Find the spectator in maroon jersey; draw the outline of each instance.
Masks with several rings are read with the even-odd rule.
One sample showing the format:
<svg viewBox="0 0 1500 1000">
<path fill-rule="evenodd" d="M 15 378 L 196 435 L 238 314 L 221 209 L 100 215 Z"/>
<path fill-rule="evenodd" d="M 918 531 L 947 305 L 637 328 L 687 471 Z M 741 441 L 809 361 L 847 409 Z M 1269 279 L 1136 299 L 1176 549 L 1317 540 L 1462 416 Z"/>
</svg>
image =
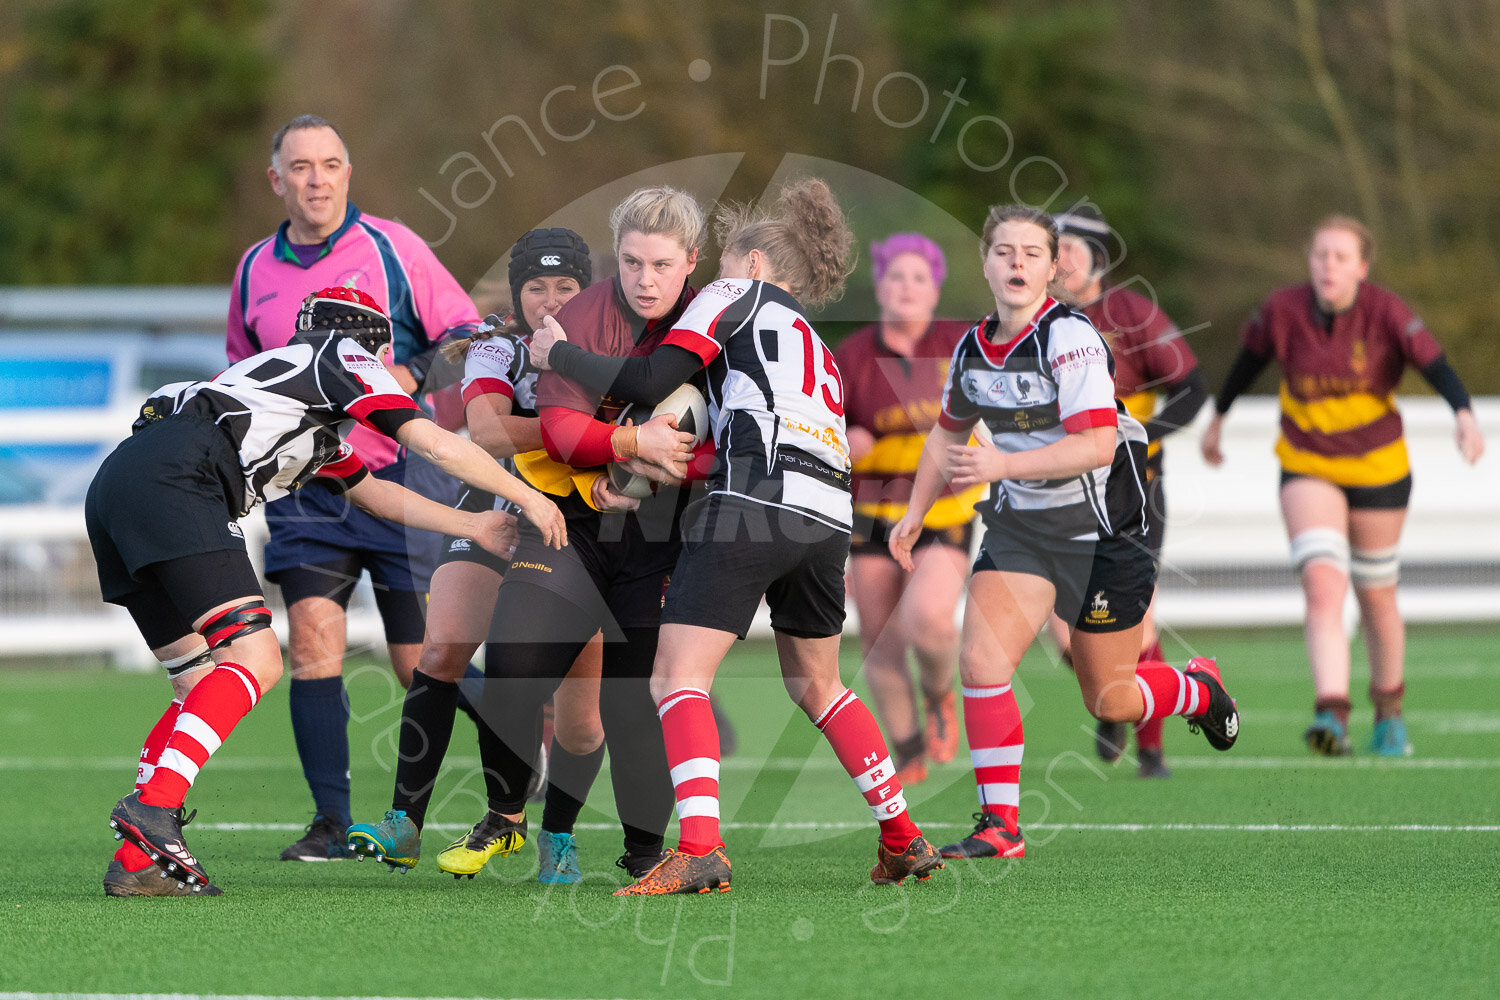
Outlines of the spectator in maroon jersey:
<svg viewBox="0 0 1500 1000">
<path fill-rule="evenodd" d="M 845 405 L 853 470 L 854 522 L 848 585 L 859 619 L 865 677 L 904 785 L 925 780 L 928 761 L 950 763 L 958 751 L 958 727 L 954 687 L 958 657 L 957 606 L 962 594 L 971 543 L 974 508 L 984 487 L 945 491 L 924 520 L 911 575 L 903 572 L 887 548 L 888 531 L 903 516 L 924 438 L 937 420 L 947 365 L 969 322 L 934 319 L 947 266 L 941 247 L 920 233 L 897 233 L 871 245 L 878 322 L 851 333 L 835 353 L 850 393 Z M 925 739 L 907 654 L 916 660 L 926 712 Z"/>
<path fill-rule="evenodd" d="M 1359 605 L 1369 654 L 1375 722 L 1370 748 L 1381 756 L 1403 756 L 1412 752 L 1403 718 L 1405 632 L 1397 604 L 1398 546 L 1412 485 L 1408 455 L 1393 394 L 1407 366 L 1418 369 L 1455 411 L 1457 447 L 1470 464 L 1483 455 L 1484 443 L 1467 392 L 1433 336 L 1399 296 L 1367 280 L 1374 253 L 1372 235 L 1357 219 L 1335 215 L 1318 222 L 1308 246 L 1309 282 L 1275 291 L 1250 318 L 1242 332 L 1242 347 L 1216 400 L 1216 411 L 1202 439 L 1203 456 L 1212 465 L 1222 464 L 1221 421 L 1234 401 L 1273 359 L 1281 366 L 1281 432 L 1275 449 L 1281 464 L 1280 500 L 1292 554 L 1306 598 L 1305 637 L 1315 688 L 1314 719 L 1304 736 L 1313 752 L 1333 756 L 1349 755 L 1350 651 L 1341 611 L 1351 582 Z"/>
<path fill-rule="evenodd" d="M 1177 327 L 1152 298 L 1113 283 L 1109 275 L 1123 257 L 1123 244 L 1098 211 L 1086 203 L 1056 217 L 1060 233 L 1058 273 L 1051 290 L 1056 298 L 1082 312 L 1105 339 L 1114 357 L 1115 395 L 1147 430 L 1147 545 L 1159 563 L 1164 538 L 1166 505 L 1164 488 L 1162 438 L 1188 424 L 1209 396 L 1196 358 Z M 1100 721 L 1096 728 L 1096 752 L 1107 762 L 1118 760 L 1126 748 L 1128 728 L 1135 733 L 1138 748 L 1137 769 L 1142 778 L 1169 778 L 1163 751 L 1163 720 L 1158 717 L 1130 727 L 1118 721 Z M 1163 660 L 1154 614 L 1154 601 L 1143 622 L 1141 662 Z M 1070 630 L 1055 614 L 1048 622 L 1065 659 L 1070 656 Z"/>
</svg>

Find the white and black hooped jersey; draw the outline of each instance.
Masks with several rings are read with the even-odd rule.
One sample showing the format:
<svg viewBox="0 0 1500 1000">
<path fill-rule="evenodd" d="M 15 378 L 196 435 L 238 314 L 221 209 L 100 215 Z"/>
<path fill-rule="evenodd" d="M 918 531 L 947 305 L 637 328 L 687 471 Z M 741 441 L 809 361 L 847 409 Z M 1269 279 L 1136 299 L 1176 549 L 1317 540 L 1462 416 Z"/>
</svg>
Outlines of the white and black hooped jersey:
<svg viewBox="0 0 1500 1000">
<path fill-rule="evenodd" d="M 462 390 L 463 401 L 466 405 L 473 399 L 488 393 L 497 393 L 512 399 L 512 414 L 524 417 L 536 417 L 536 386 L 538 370 L 531 365 L 529 353 L 529 336 L 497 333 L 486 339 L 472 341 L 465 356 Z"/>
<path fill-rule="evenodd" d="M 343 441 L 357 423 L 393 438 L 399 426 L 423 414 L 382 363 L 352 339 L 315 331 L 310 335 L 300 335 L 286 346 L 261 353 L 236 363 L 210 381 L 173 383 L 155 391 L 142 408 L 136 428 L 179 413 L 214 421 L 234 443 L 244 481 L 242 516 L 260 502 L 278 499 L 316 476 L 335 480 L 347 488 L 368 474 L 363 463 Z"/>
<path fill-rule="evenodd" d="M 788 508 L 847 532 L 853 518 L 842 379 L 832 353 L 814 331 L 795 299 L 775 285 L 748 279 L 719 279 L 700 291 L 663 341 L 693 352 L 704 361 L 708 390 L 709 416 L 717 451 L 708 491 L 728 493 L 760 503 Z"/>
<path fill-rule="evenodd" d="M 1046 480 L 1003 480 L 992 484 L 988 501 L 978 507 L 986 518 L 1006 520 L 1029 533 L 1062 539 L 1089 540 L 1144 529 L 1146 433 L 1114 397 L 1113 359 L 1102 337 L 1084 316 L 1048 298 L 1030 325 L 1007 344 L 990 341 L 998 320 L 993 314 L 969 330 L 956 347 L 944 393 L 940 423 L 946 430 L 962 432 L 982 421 L 998 451 L 1012 453 L 1039 448 L 1091 427 L 1116 426 L 1116 448 L 1113 464 L 1078 476 Z"/>
</svg>

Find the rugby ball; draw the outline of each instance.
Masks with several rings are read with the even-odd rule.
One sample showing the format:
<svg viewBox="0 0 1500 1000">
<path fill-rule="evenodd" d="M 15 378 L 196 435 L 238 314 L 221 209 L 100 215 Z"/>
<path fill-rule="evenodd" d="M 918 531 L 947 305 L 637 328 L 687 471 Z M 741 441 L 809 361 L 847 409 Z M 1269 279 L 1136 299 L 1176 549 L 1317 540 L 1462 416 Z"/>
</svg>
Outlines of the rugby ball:
<svg viewBox="0 0 1500 1000">
<path fill-rule="evenodd" d="M 617 416 L 615 424 L 623 425 L 628 419 L 640 424 L 665 413 L 676 416 L 679 430 L 693 435 L 693 445 L 695 449 L 707 439 L 709 432 L 708 409 L 704 395 L 692 384 L 685 383 L 666 397 L 645 417 L 640 416 L 645 407 L 634 405 L 628 406 Z M 610 483 L 616 491 L 630 497 L 640 499 L 650 496 L 656 484 L 645 476 L 630 473 L 623 464 L 611 463 L 608 468 Z"/>
</svg>

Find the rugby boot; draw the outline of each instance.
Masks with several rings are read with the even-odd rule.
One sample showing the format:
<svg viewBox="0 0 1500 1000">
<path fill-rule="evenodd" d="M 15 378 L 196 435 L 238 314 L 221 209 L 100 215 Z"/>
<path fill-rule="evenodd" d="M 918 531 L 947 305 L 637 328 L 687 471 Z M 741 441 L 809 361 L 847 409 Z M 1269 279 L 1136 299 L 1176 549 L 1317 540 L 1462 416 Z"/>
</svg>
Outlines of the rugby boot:
<svg viewBox="0 0 1500 1000">
<path fill-rule="evenodd" d="M 1397 757 L 1410 756 L 1414 751 L 1408 740 L 1406 728 L 1402 716 L 1392 716 L 1376 721 L 1370 749 L 1376 754 L 1385 757 Z"/>
<path fill-rule="evenodd" d="M 453 842 L 437 856 L 437 865 L 441 871 L 454 875 L 455 879 L 467 876 L 471 879 L 480 872 L 491 857 L 498 856 L 504 857 L 519 851 L 527 839 L 527 822 L 524 814 L 519 822 L 510 821 L 494 811 L 488 811 L 482 819 L 472 827 L 469 833 Z"/>
<path fill-rule="evenodd" d="M 721 845 L 707 854 L 699 856 L 686 854 L 679 851 L 669 851 L 663 859 L 635 882 L 616 891 L 614 895 L 623 896 L 682 894 L 706 894 L 717 888 L 719 892 L 729 892 L 731 867 Z"/>
<path fill-rule="evenodd" d="M 1351 749 L 1346 730 L 1344 726 L 1333 712 L 1325 710 L 1316 713 L 1312 725 L 1304 732 L 1304 740 L 1313 753 L 1326 756 L 1337 757 L 1350 756 Z"/>
<path fill-rule="evenodd" d="M 354 857 L 346 839 L 347 822 L 320 814 L 315 814 L 313 821 L 307 827 L 303 836 L 280 852 L 280 861 L 321 862 L 345 860 Z"/>
<path fill-rule="evenodd" d="M 1221 681 L 1218 667 L 1213 659 L 1202 657 L 1193 657 L 1184 671 L 1185 676 L 1203 683 L 1209 690 L 1209 702 L 1203 712 L 1188 719 L 1190 731 L 1202 733 L 1213 748 L 1220 751 L 1227 751 L 1235 744 L 1239 730 L 1239 717 L 1235 701 L 1226 692 Z"/>
<path fill-rule="evenodd" d="M 1025 856 L 1025 842 L 1019 828 L 1013 832 L 1008 830 L 1004 822 L 998 815 L 988 812 L 980 812 L 972 815 L 976 822 L 975 831 L 958 842 L 941 847 L 939 853 L 942 858 L 1020 858 Z"/>
<path fill-rule="evenodd" d="M 389 870 L 405 872 L 415 867 L 420 857 L 420 832 L 404 810 L 388 810 L 381 822 L 374 824 L 356 824 L 348 828 L 346 836 L 347 846 L 357 859 L 362 861 L 369 856 L 385 863 Z"/>
<path fill-rule="evenodd" d="M 1163 750 L 1157 749 L 1140 748 L 1138 752 L 1138 777 L 1145 779 L 1169 779 L 1172 773 L 1165 763 Z"/>
<path fill-rule="evenodd" d="M 638 850 L 627 846 L 627 851 L 616 860 L 616 866 L 626 871 L 632 880 L 638 880 L 650 871 L 658 864 L 666 859 L 671 852 L 663 848 L 659 848 L 652 850 Z"/>
<path fill-rule="evenodd" d="M 223 894 L 218 887 L 207 883 L 195 883 L 191 885 L 168 876 L 164 870 L 153 864 L 144 869 L 134 872 L 127 871 L 118 858 L 112 858 L 103 879 L 104 892 L 107 897 L 169 897 L 218 896 Z"/>
<path fill-rule="evenodd" d="M 956 709 L 956 696 L 950 691 L 938 700 L 926 700 L 925 752 L 928 758 L 934 763 L 945 764 L 953 761 L 957 756 L 959 741 L 959 730 Z"/>
<path fill-rule="evenodd" d="M 877 841 L 877 864 L 871 869 L 870 878 L 873 883 L 882 885 L 899 884 L 909 875 L 919 881 L 929 880 L 934 870 L 945 867 L 939 855 L 920 834 L 911 841 L 901 853 L 890 852 L 881 841 Z"/>
<path fill-rule="evenodd" d="M 196 814 L 196 810 L 186 815 L 182 806 L 171 809 L 141 803 L 138 789 L 118 801 L 111 813 L 110 825 L 116 832 L 117 839 L 125 838 L 139 848 L 159 866 L 167 878 L 175 878 L 189 886 L 210 884 L 209 876 L 184 843 L 182 829 Z"/>
<path fill-rule="evenodd" d="M 554 833 L 541 829 L 537 840 L 539 863 L 538 881 L 547 884 L 573 884 L 583 881 L 579 864 L 576 840 L 572 833 Z"/>
<path fill-rule="evenodd" d="M 1119 760 L 1123 754 L 1127 744 L 1127 723 L 1123 722 L 1101 720 L 1097 723 L 1095 737 L 1095 747 L 1097 756 L 1106 763 L 1113 763 Z"/>
</svg>

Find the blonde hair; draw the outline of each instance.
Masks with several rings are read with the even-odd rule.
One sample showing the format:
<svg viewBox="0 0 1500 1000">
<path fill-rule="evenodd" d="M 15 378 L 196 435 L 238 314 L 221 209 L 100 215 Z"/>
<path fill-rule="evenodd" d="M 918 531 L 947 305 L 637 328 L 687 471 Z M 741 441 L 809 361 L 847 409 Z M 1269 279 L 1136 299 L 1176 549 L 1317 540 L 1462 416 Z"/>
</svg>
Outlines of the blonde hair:
<svg viewBox="0 0 1500 1000">
<path fill-rule="evenodd" d="M 987 255 L 993 244 L 995 231 L 1001 224 L 1013 222 L 1030 223 L 1038 226 L 1046 232 L 1052 261 L 1058 260 L 1059 244 L 1059 230 L 1055 220 L 1048 212 L 1029 206 L 1015 204 L 993 205 L 987 216 L 982 230 L 981 245 L 982 256 Z"/>
<path fill-rule="evenodd" d="M 1358 242 L 1362 261 L 1373 265 L 1375 254 L 1375 246 L 1373 236 L 1368 227 L 1355 217 L 1342 214 L 1331 214 L 1322 218 L 1313 229 L 1307 241 L 1306 252 L 1311 253 L 1312 245 L 1319 233 L 1326 230 L 1339 230 L 1346 231 L 1354 235 Z"/>
<path fill-rule="evenodd" d="M 691 194 L 673 187 L 660 186 L 638 189 L 623 201 L 611 212 L 610 223 L 613 235 L 614 253 L 618 255 L 623 236 L 631 232 L 666 236 L 674 240 L 690 255 L 701 249 L 706 239 L 707 223 L 704 211 Z"/>
<path fill-rule="evenodd" d="M 507 334 L 513 336 L 521 336 L 524 331 L 516 313 L 508 306 L 501 309 L 499 314 L 489 314 L 481 324 L 466 337 L 453 337 L 443 343 L 439 350 L 442 357 L 449 362 L 462 363 L 472 343 L 490 339 L 498 334 Z M 501 321 L 501 315 L 508 317 Z"/>
<path fill-rule="evenodd" d="M 768 269 L 803 306 L 818 307 L 841 297 L 845 280 L 855 267 L 851 251 L 854 239 L 838 203 L 826 182 L 813 177 L 791 182 L 779 193 L 773 213 L 763 214 L 750 204 L 721 206 L 715 217 L 715 235 L 724 252 L 742 256 L 756 249 L 765 257 Z"/>
</svg>

